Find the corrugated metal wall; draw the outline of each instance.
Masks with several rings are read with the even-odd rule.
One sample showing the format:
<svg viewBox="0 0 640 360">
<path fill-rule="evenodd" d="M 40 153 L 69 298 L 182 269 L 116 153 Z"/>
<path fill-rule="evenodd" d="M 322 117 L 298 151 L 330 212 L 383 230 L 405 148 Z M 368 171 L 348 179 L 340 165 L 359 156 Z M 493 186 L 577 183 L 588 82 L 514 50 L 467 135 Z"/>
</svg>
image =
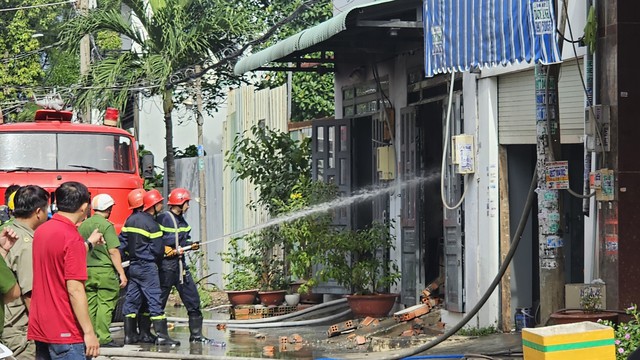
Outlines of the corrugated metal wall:
<svg viewBox="0 0 640 360">
<path fill-rule="evenodd" d="M 231 90 L 228 95 L 227 119 L 224 124 L 223 155 L 231 149 L 237 136 L 248 130 L 255 124 L 264 123 L 264 126 L 279 131 L 286 132 L 288 123 L 287 108 L 287 95 L 286 86 L 282 86 L 272 89 L 257 90 L 252 86 L 244 86 L 238 89 Z M 235 180 L 235 174 L 230 168 L 225 168 L 223 172 L 223 198 L 224 220 L 224 234 L 233 233 L 266 221 L 268 217 L 266 210 L 254 211 L 248 208 L 247 204 L 258 199 L 258 191 L 249 181 Z M 229 266 L 225 265 L 222 271 L 227 272 L 231 270 Z M 225 239 L 225 250 L 228 245 L 228 239 Z"/>
<path fill-rule="evenodd" d="M 498 94 L 499 140 L 500 144 L 536 144 L 535 113 L 535 94 L 534 69 L 529 70 L 500 76 L 498 83 Z M 568 60 L 562 64 L 559 82 L 559 94 L 561 133 L 561 143 L 580 143 L 583 137 L 584 121 L 584 94 L 581 80 L 575 60 Z"/>
<path fill-rule="evenodd" d="M 215 274 L 207 279 L 207 283 L 212 283 L 219 287 L 222 287 L 222 273 L 223 267 L 218 254 L 224 249 L 224 242 L 220 238 L 223 234 L 223 226 L 222 179 L 223 158 L 221 154 L 204 157 L 204 162 L 206 178 L 206 207 L 207 211 L 206 222 L 208 239 L 200 239 L 199 212 L 199 201 L 190 201 L 190 208 L 185 215 L 185 219 L 190 225 L 192 239 L 198 239 L 202 242 L 219 239 L 206 245 L 208 260 L 208 274 L 202 275 Z M 176 187 L 183 187 L 189 190 L 194 198 L 199 198 L 198 158 L 192 158 L 176 159 Z"/>
</svg>

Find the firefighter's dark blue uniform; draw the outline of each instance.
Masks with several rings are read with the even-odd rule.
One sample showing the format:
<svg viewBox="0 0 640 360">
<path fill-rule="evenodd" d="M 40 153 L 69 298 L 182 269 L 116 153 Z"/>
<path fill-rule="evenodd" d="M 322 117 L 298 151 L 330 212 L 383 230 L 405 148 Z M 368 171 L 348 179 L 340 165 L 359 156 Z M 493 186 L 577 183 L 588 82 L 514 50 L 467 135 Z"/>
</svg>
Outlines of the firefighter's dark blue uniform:
<svg viewBox="0 0 640 360">
<path fill-rule="evenodd" d="M 178 255 L 164 258 L 160 267 L 160 283 L 162 292 L 161 299 L 163 308 L 166 305 L 171 289 L 175 286 L 190 316 L 201 316 L 200 303 L 200 298 L 195 283 L 189 270 L 186 265 L 184 255 Z M 184 247 L 192 244 L 190 234 L 191 228 L 182 215 L 177 215 L 168 211 L 162 213 L 157 216 L 157 220 L 163 233 L 162 239 L 163 245 L 175 249 L 176 245 L 176 241 L 175 234 L 178 233 L 178 242 L 180 247 Z M 183 263 L 183 274 L 182 272 L 183 284 L 180 283 L 179 262 Z M 175 225 L 172 218 L 175 219 Z"/>
<path fill-rule="evenodd" d="M 126 250 L 130 261 L 129 270 L 129 278 L 123 311 L 124 317 L 135 317 L 139 311 L 144 299 L 147 303 L 152 320 L 164 319 L 164 310 L 160 298 L 161 294 L 157 261 L 163 257 L 162 232 L 153 216 L 145 212 L 136 211 L 126 221 L 121 231 L 121 240 L 126 238 Z"/>
</svg>

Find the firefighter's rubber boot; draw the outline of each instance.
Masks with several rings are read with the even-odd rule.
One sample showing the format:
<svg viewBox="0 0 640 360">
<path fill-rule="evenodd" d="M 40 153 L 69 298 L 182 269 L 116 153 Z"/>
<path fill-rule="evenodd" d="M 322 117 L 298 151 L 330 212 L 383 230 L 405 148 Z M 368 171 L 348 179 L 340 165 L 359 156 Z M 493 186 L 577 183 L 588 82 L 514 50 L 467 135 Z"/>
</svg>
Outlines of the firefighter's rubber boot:
<svg viewBox="0 0 640 360">
<path fill-rule="evenodd" d="M 155 344 L 160 345 L 179 346 L 181 342 L 171 339 L 168 334 L 168 329 L 167 318 L 161 319 L 153 320 L 153 326 L 156 333 L 157 337 Z"/>
<path fill-rule="evenodd" d="M 192 314 L 194 315 L 189 315 L 189 324 L 190 336 L 189 341 L 193 343 L 198 342 L 207 343 L 211 340 L 202 335 L 203 315 L 198 315 Z"/>
<path fill-rule="evenodd" d="M 155 344 L 157 337 L 151 333 L 151 321 L 149 316 L 144 315 L 140 315 L 138 318 L 139 342 L 144 343 Z"/>
<path fill-rule="evenodd" d="M 137 325 L 137 321 L 135 317 L 130 317 L 124 316 L 124 344 L 134 344 L 138 342 L 138 337 L 136 331 Z"/>
</svg>

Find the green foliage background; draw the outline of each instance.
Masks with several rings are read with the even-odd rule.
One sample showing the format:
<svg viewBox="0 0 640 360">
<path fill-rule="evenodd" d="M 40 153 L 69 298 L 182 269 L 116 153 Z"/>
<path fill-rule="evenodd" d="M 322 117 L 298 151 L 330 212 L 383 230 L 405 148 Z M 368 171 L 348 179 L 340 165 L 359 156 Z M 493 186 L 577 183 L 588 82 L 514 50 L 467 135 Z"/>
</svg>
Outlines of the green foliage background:
<svg viewBox="0 0 640 360">
<path fill-rule="evenodd" d="M 292 108 L 291 121 L 302 121 L 331 116 L 334 112 L 334 73 L 328 73 L 322 74 L 314 72 L 293 72 L 292 77 Z M 286 26 L 281 32 L 265 45 L 269 46 L 303 30 L 327 20 L 332 17 L 333 6 L 331 0 L 324 0 L 304 13 L 297 19 Z M 260 86 L 265 87 L 275 87 L 287 83 L 287 72 L 269 72 Z"/>
</svg>

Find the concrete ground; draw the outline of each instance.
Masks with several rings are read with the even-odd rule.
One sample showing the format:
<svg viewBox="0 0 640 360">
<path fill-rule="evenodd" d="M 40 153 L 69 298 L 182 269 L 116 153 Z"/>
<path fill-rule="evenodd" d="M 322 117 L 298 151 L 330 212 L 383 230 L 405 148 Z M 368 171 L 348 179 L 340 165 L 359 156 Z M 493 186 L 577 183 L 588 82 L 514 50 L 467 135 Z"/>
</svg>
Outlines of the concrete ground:
<svg viewBox="0 0 640 360">
<path fill-rule="evenodd" d="M 180 347 L 173 348 L 159 347 L 151 345 L 129 345 L 120 349 L 102 348 L 100 360 L 147 359 L 232 359 L 238 360 L 264 358 L 291 359 L 371 359 L 390 358 L 396 351 L 415 348 L 436 338 L 442 331 L 436 324 L 440 317 L 437 313 L 423 315 L 424 329 L 422 334 L 410 336 L 400 335 L 415 326 L 410 322 L 397 323 L 393 318 L 381 319 L 377 325 L 361 326 L 354 331 L 328 337 L 326 332 L 331 324 L 296 327 L 237 329 L 230 328 L 218 330 L 215 325 L 206 326 L 205 335 L 217 341 L 217 345 L 189 344 L 188 339 L 188 329 L 184 323 L 177 323 L 170 335 L 183 343 Z M 496 334 L 478 337 L 454 336 L 427 351 L 414 355 L 471 354 L 480 354 L 495 359 L 522 359 L 521 353 L 522 349 L 520 333 Z M 296 343 L 281 343 L 284 337 L 291 339 L 298 334 L 302 340 Z M 116 341 L 122 341 L 122 331 L 118 330 L 113 333 Z M 210 319 L 223 315 L 209 315 Z M 226 343 L 224 347 L 219 346 L 221 342 Z M 180 311 L 174 316 L 181 316 Z"/>
</svg>

